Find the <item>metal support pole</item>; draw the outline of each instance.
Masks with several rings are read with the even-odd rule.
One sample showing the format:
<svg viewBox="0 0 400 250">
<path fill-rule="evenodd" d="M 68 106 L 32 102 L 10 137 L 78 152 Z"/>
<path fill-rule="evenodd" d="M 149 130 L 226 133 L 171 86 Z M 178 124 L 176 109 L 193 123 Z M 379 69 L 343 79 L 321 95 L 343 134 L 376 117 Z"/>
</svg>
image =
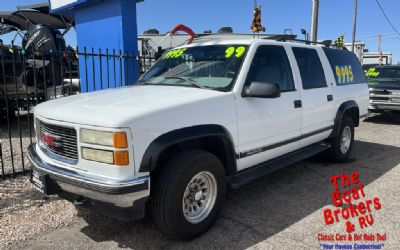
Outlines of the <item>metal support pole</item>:
<svg viewBox="0 0 400 250">
<path fill-rule="evenodd" d="M 357 20 L 358 4 L 358 0 L 354 0 L 354 17 L 353 26 L 352 41 L 352 45 L 351 49 L 353 53 L 354 52 L 355 44 L 355 40 L 357 24 Z"/>
<path fill-rule="evenodd" d="M 382 37 L 381 33 L 379 33 L 378 38 L 378 45 L 379 61 L 379 65 L 382 65 L 383 64 L 382 49 Z"/>
<path fill-rule="evenodd" d="M 312 11 L 311 28 L 311 42 L 317 42 L 318 25 L 319 9 L 319 0 L 312 0 L 313 4 L 312 5 Z"/>
</svg>

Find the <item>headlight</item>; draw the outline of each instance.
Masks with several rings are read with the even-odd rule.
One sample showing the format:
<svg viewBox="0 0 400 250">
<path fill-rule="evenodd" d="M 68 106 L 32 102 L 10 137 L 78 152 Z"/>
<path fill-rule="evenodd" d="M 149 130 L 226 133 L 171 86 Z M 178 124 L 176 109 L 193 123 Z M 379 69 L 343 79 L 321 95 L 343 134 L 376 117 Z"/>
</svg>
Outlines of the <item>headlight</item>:
<svg viewBox="0 0 400 250">
<path fill-rule="evenodd" d="M 114 165 L 121 166 L 125 166 L 129 165 L 129 152 L 127 151 L 112 151 L 82 147 L 82 158 L 86 160 L 94 161 Z"/>
<path fill-rule="evenodd" d="M 125 132 L 112 132 L 100 131 L 88 129 L 81 129 L 80 132 L 80 139 L 82 143 L 94 144 L 97 145 L 108 146 L 116 148 L 126 148 L 128 147 L 127 142 L 127 137 Z"/>
<path fill-rule="evenodd" d="M 113 133 L 111 132 L 107 132 L 94 130 L 86 129 L 81 129 L 81 133 L 80 136 L 81 142 L 86 143 L 99 145 L 108 146 L 113 146 Z"/>
<path fill-rule="evenodd" d="M 96 149 L 89 148 L 83 147 L 82 150 L 82 158 L 88 160 L 105 163 L 110 164 L 114 164 L 114 158 L 113 151 L 100 150 Z"/>
<path fill-rule="evenodd" d="M 82 146 L 82 158 L 86 160 L 94 161 L 104 163 L 120 166 L 124 166 L 129 165 L 129 151 L 119 151 L 114 149 L 127 149 L 128 147 L 127 136 L 126 132 L 116 132 L 100 131 L 89 129 L 80 129 L 80 142 L 88 144 L 106 146 L 111 148 L 109 149 L 103 149 L 93 148 L 88 145 Z"/>
</svg>

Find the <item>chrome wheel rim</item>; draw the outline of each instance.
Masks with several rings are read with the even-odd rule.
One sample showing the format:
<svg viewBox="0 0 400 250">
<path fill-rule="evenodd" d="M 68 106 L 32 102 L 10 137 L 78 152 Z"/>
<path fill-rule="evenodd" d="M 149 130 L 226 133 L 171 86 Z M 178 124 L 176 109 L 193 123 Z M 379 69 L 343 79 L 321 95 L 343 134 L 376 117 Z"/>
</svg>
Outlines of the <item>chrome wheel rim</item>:
<svg viewBox="0 0 400 250">
<path fill-rule="evenodd" d="M 349 150 L 351 142 L 351 131 L 350 127 L 345 127 L 343 130 L 340 142 L 340 149 L 343 154 L 347 153 L 348 149 Z"/>
<path fill-rule="evenodd" d="M 193 224 L 199 223 L 206 219 L 212 210 L 215 204 L 217 193 L 217 183 L 215 178 L 213 174 L 207 171 L 203 171 L 194 176 L 189 183 L 186 188 L 184 193 L 182 207 L 184 215 L 187 221 Z"/>
</svg>

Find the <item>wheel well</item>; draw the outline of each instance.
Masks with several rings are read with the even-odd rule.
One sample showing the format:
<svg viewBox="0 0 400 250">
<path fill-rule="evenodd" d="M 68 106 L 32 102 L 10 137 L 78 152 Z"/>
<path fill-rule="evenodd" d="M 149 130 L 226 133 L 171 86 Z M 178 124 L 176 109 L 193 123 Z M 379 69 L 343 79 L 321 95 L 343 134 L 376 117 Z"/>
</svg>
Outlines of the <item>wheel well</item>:
<svg viewBox="0 0 400 250">
<path fill-rule="evenodd" d="M 352 118 L 355 128 L 356 127 L 360 126 L 359 125 L 359 108 L 357 107 L 354 107 L 347 109 L 344 114 L 343 116 L 347 115 L 348 116 L 351 118 Z"/>
<path fill-rule="evenodd" d="M 355 127 L 359 127 L 359 117 L 360 117 L 359 113 L 359 109 L 357 103 L 353 100 L 352 100 L 342 103 L 337 111 L 336 116 L 334 122 L 334 127 L 332 132 L 329 137 L 330 138 L 334 138 L 338 136 L 339 130 L 342 120 L 344 116 L 349 116 L 353 121 Z"/>
<path fill-rule="evenodd" d="M 170 146 L 163 150 L 159 157 L 154 169 L 150 171 L 151 176 L 157 175 L 166 163 L 173 157 L 177 154 L 186 150 L 196 149 L 200 149 L 208 152 L 213 154 L 220 160 L 223 165 L 225 169 L 226 175 L 231 175 L 235 173 L 236 169 L 236 157 L 234 149 L 229 141 L 225 138 L 221 136 L 209 136 L 205 137 L 192 139 L 174 144 Z"/>
</svg>

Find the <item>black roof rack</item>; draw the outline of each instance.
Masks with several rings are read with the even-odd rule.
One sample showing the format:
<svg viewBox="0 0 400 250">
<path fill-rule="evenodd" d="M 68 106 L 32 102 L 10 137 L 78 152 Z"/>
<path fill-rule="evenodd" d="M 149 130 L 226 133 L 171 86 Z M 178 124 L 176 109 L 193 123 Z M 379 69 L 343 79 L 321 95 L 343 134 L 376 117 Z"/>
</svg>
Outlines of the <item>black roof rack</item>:
<svg viewBox="0 0 400 250">
<path fill-rule="evenodd" d="M 308 44 L 308 45 L 313 44 L 318 44 L 323 45 L 326 47 L 336 47 L 332 43 L 332 40 L 324 40 L 320 42 L 313 42 L 309 40 L 296 39 L 297 36 L 295 35 L 277 35 L 273 36 L 264 38 L 263 39 L 279 41 L 285 42 L 288 41 L 298 42 Z M 338 48 L 344 48 L 342 47 L 337 47 Z"/>
<path fill-rule="evenodd" d="M 296 40 L 297 35 L 285 34 L 276 34 L 278 35 L 274 35 L 267 37 L 261 39 L 265 39 L 279 41 Z"/>
</svg>

